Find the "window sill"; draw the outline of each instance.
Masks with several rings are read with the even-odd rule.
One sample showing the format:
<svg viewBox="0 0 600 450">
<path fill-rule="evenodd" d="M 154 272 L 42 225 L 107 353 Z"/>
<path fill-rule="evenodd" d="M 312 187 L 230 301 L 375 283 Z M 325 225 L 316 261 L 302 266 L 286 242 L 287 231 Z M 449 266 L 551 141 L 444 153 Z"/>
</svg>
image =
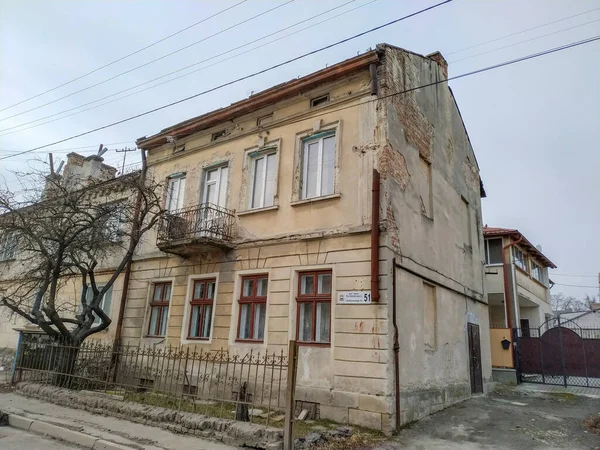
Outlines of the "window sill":
<svg viewBox="0 0 600 450">
<path fill-rule="evenodd" d="M 341 198 L 341 194 L 338 193 L 325 196 L 315 197 L 293 201 L 289 204 L 292 206 L 298 206 L 306 204 L 310 204 L 314 202 L 336 199 L 337 199 Z"/>
<path fill-rule="evenodd" d="M 235 343 L 250 344 L 260 344 L 260 345 L 264 344 L 264 340 L 260 340 L 244 339 L 237 339 L 236 338 Z"/>
<path fill-rule="evenodd" d="M 207 342 L 211 339 L 209 337 L 203 338 L 205 337 L 189 337 L 189 336 L 184 339 L 187 341 L 198 341 Z"/>
<path fill-rule="evenodd" d="M 166 339 L 166 336 L 164 335 L 147 335 L 143 336 L 143 339 Z"/>
<path fill-rule="evenodd" d="M 315 342 L 297 341 L 297 344 L 300 346 L 320 347 L 331 347 L 331 343 L 329 342 L 325 343 L 317 342 Z"/>
<path fill-rule="evenodd" d="M 488 264 L 485 264 L 486 267 L 501 267 L 504 265 L 501 263 L 492 263 Z"/>
<path fill-rule="evenodd" d="M 238 211 L 237 214 L 239 216 L 243 216 L 261 212 L 274 211 L 279 209 L 279 205 L 274 205 L 268 207 L 258 208 L 242 211 Z"/>
</svg>

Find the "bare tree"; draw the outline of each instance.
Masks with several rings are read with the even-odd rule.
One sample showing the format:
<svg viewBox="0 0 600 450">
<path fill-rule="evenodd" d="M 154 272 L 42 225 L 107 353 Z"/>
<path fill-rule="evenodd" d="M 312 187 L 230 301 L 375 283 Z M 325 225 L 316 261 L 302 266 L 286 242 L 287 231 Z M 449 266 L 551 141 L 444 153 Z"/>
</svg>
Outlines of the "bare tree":
<svg viewBox="0 0 600 450">
<path fill-rule="evenodd" d="M 561 293 L 556 294 L 552 294 L 551 298 L 551 302 L 552 310 L 560 314 L 560 313 L 581 312 L 588 311 L 591 309 L 590 304 L 594 302 L 594 298 L 586 295 L 584 299 L 578 299 L 572 296 L 567 296 Z"/>
<path fill-rule="evenodd" d="M 22 187 L 18 192 L 7 188 L 0 190 L 0 249 L 5 259 L 10 256 L 11 261 L 0 264 L 0 307 L 8 308 L 11 312 L 38 326 L 51 338 L 65 342 L 76 349 L 86 338 L 107 328 L 111 323 L 111 318 L 102 310 L 101 303 L 104 296 L 133 258 L 135 250 L 145 233 L 156 225 L 162 214 L 162 187 L 147 178 L 143 170 L 100 182 L 86 179 L 84 184 L 67 183 L 61 176 L 54 174 L 46 176 L 41 170 L 19 175 Z M 98 272 L 102 270 L 104 278 L 109 267 L 109 280 L 98 283 Z M 79 295 L 74 302 L 67 299 L 67 293 L 79 290 Z M 67 355 L 66 365 L 72 363 L 73 355 Z"/>
</svg>

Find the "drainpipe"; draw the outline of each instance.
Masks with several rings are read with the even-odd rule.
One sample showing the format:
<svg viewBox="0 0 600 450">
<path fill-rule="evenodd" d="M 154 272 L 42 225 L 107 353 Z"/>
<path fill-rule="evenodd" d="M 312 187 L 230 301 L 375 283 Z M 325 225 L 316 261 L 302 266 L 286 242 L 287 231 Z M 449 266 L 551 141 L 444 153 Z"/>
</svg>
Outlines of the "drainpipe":
<svg viewBox="0 0 600 450">
<path fill-rule="evenodd" d="M 371 226 L 371 297 L 373 302 L 379 302 L 379 218 L 380 196 L 380 177 L 379 172 L 375 169 L 373 169 L 372 186 L 372 203 Z"/>
<path fill-rule="evenodd" d="M 398 328 L 396 320 L 396 307 L 397 309 L 396 300 L 396 260 L 394 256 L 393 261 L 392 284 L 393 293 L 392 298 L 392 305 L 393 313 L 392 320 L 394 331 L 393 345 L 394 357 L 395 387 L 395 400 L 396 422 L 396 432 L 400 431 L 401 421 L 400 396 L 399 364 L 399 337 Z"/>
<path fill-rule="evenodd" d="M 124 314 L 126 305 L 128 291 L 131 273 L 133 254 L 132 257 L 128 262 L 125 269 L 122 293 L 115 333 L 114 344 L 116 346 L 120 344 Z M 132 234 L 139 232 L 139 226 L 138 222 L 140 213 L 142 198 L 142 194 L 138 191 L 134 213 L 133 221 L 133 225 L 138 226 L 137 230 L 132 230 Z M 145 183 L 146 171 L 147 170 L 146 163 L 146 157 L 145 152 L 142 148 L 141 152 L 142 162 L 142 169 L 141 173 L 142 183 Z"/>
<path fill-rule="evenodd" d="M 507 270 L 506 255 L 505 257 L 506 250 L 513 246 L 518 244 L 522 241 L 523 237 L 521 236 L 516 241 L 512 241 L 505 245 L 502 249 L 502 260 L 504 280 L 505 304 L 506 308 L 507 322 L 507 326 L 509 329 L 513 329 L 512 318 L 512 308 L 511 303 L 508 298 L 509 286 Z M 514 295 L 510 295 L 511 298 L 514 302 Z M 515 295 L 516 289 L 513 292 Z M 513 274 L 513 280 L 514 278 L 514 272 Z"/>
</svg>

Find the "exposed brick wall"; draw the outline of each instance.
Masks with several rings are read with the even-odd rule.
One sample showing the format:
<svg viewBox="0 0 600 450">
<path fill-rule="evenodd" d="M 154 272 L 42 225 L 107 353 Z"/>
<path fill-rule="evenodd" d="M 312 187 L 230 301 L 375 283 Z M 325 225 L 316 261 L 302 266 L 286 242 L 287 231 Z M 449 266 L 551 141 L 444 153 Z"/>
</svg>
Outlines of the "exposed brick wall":
<svg viewBox="0 0 600 450">
<path fill-rule="evenodd" d="M 380 153 L 379 160 L 379 168 L 382 180 L 385 180 L 390 177 L 397 182 L 401 190 L 405 190 L 410 181 L 410 176 L 404 156 L 398 151 L 394 150 L 389 143 L 385 145 Z"/>
<path fill-rule="evenodd" d="M 469 187 L 475 191 L 479 191 L 479 187 L 480 181 L 478 170 L 476 166 L 472 163 L 468 157 L 462 162 L 462 171 L 466 182 Z"/>
</svg>

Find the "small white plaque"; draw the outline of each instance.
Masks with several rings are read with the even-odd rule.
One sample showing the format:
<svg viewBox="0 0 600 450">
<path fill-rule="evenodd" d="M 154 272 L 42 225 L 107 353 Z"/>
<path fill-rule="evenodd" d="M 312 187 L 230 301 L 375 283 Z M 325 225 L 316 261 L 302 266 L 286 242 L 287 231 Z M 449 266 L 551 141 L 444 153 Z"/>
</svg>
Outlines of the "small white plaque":
<svg viewBox="0 0 600 450">
<path fill-rule="evenodd" d="M 339 291 L 338 294 L 338 304 L 368 304 L 372 303 L 371 298 L 371 291 Z"/>
</svg>

